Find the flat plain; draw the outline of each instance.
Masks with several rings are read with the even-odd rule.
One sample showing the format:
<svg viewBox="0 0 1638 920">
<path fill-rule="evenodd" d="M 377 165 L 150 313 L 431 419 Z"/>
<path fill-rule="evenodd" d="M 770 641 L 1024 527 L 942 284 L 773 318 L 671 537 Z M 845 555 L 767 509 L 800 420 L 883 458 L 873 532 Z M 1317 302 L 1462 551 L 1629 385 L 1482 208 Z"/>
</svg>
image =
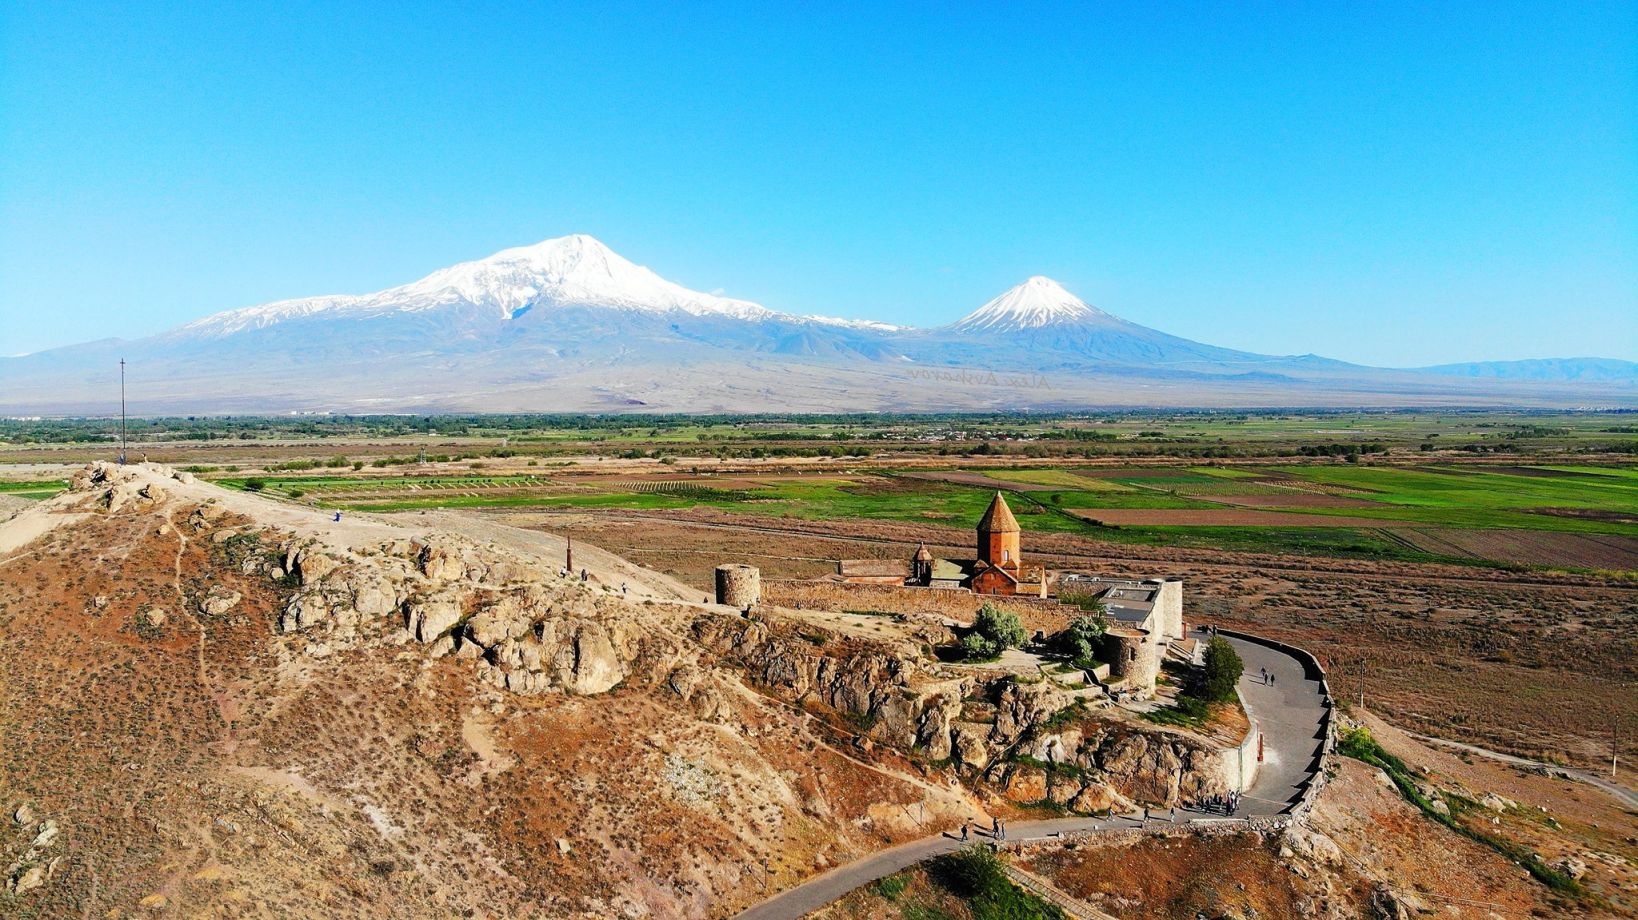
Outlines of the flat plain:
<svg viewBox="0 0 1638 920">
<path fill-rule="evenodd" d="M 997 490 L 1005 491 L 1025 531 L 1025 552 L 1057 570 L 1185 578 L 1190 618 L 1257 628 L 1311 645 L 1329 660 L 1339 681 L 1405 726 L 1540 758 L 1607 767 L 1612 741 L 1631 758 L 1638 651 L 1630 635 L 1638 617 L 1638 432 L 1627 413 L 1396 412 L 1170 413 L 1064 416 L 589 417 L 585 416 L 143 419 L 133 425 L 130 455 L 180 466 L 225 486 L 326 509 L 414 514 L 439 510 L 486 516 L 579 536 L 706 590 L 715 564 L 734 560 L 758 565 L 772 583 L 834 574 L 838 558 L 904 557 L 920 541 L 953 556 L 970 550 L 971 528 Z M 105 420 L 0 423 L 0 495 L 19 502 L 51 495 L 76 463 L 109 455 L 118 426 Z"/>
</svg>

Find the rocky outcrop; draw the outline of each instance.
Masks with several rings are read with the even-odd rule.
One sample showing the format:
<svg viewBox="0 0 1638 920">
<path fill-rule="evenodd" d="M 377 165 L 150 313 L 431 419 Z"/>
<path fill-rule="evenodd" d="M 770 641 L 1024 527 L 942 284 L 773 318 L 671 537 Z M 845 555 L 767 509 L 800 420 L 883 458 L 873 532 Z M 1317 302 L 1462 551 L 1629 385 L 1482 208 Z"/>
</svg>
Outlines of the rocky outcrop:
<svg viewBox="0 0 1638 920">
<path fill-rule="evenodd" d="M 199 605 L 201 613 L 212 616 L 220 616 L 232 610 L 242 600 L 242 596 L 239 592 L 217 587 L 211 590 Z"/>
<path fill-rule="evenodd" d="M 279 619 L 282 632 L 325 631 L 330 647 L 373 626 L 383 630 L 401 626 L 408 639 L 425 644 L 432 656 L 449 655 L 478 660 L 479 677 L 514 693 L 603 694 L 630 678 L 647 656 L 655 659 L 643 672 L 659 680 L 674 664 L 678 642 L 664 640 L 666 630 L 644 623 L 638 608 L 528 560 L 510 557 L 452 534 L 435 534 L 421 542 L 388 541 L 367 554 L 344 554 L 307 544 L 284 547 L 281 573 L 299 584 Z"/>
<path fill-rule="evenodd" d="M 1141 729 L 1127 724 L 1080 719 L 1060 728 L 1034 731 L 1002 761 L 992 766 L 987 777 L 1011 790 L 1019 771 L 1048 770 L 1059 780 L 1060 793 L 1051 797 L 1060 804 L 1070 804 L 1076 810 L 1098 810 L 1129 801 L 1170 806 L 1228 792 L 1227 778 L 1221 772 L 1218 752 L 1195 738 L 1166 731 Z"/>
<path fill-rule="evenodd" d="M 637 677 L 657 684 L 699 656 L 686 652 L 680 629 L 688 616 L 667 605 L 632 604 L 593 585 L 562 574 L 537 557 L 440 531 L 414 539 L 399 535 L 368 546 L 338 538 L 321 527 L 293 533 L 241 521 L 223 522 L 224 510 L 209 499 L 186 506 L 181 525 L 246 575 L 265 574 L 285 596 L 277 615 L 276 630 L 292 637 L 288 649 L 321 657 L 374 644 L 420 642 L 432 658 L 449 654 L 472 661 L 480 678 L 516 693 L 599 694 Z M 121 466 L 99 462 L 82 469 L 71 482 L 81 508 L 112 513 L 132 508 L 180 504 L 193 478 L 156 465 Z M 722 713 L 725 696 L 713 680 L 678 678 L 677 692 L 701 713 Z M 217 586 L 192 604 L 202 616 L 222 616 L 239 607 L 242 593 Z M 139 628 L 154 636 L 166 622 L 165 611 L 149 610 L 139 614 Z M 175 523 L 169 514 L 162 526 L 167 532 Z"/>
<path fill-rule="evenodd" d="M 756 682 L 793 701 L 815 700 L 852 717 L 865 737 L 908 750 L 917 750 L 938 761 L 951 757 L 956 743 L 955 726 L 969 682 L 931 676 L 918 659 L 885 644 L 853 642 L 837 653 L 818 653 L 810 639 L 777 630 L 762 621 L 713 614 L 695 621 L 693 635 L 707 649 L 738 662 Z"/>
<path fill-rule="evenodd" d="M 169 497 L 169 492 L 157 482 L 153 481 L 156 476 L 180 482 L 192 482 L 192 475 L 155 464 L 122 465 L 100 461 L 87 465 L 70 478 L 69 491 L 91 494 L 88 506 L 113 514 L 130 509 L 146 509 L 165 502 Z"/>
<path fill-rule="evenodd" d="M 61 834 L 61 829 L 56 820 L 49 818 L 37 821 L 37 816 L 33 808 L 25 803 L 12 810 L 12 820 L 23 831 L 22 846 L 15 852 L 3 875 L 6 893 L 20 898 L 46 885 L 57 873 L 64 857 L 59 855 L 64 848 L 57 845 Z"/>
<path fill-rule="evenodd" d="M 1076 698 L 1054 684 L 1001 677 L 945 676 L 932 666 L 889 647 L 861 641 L 816 643 L 810 634 L 794 635 L 756 619 L 713 616 L 695 622 L 694 636 L 711 651 L 737 661 L 755 682 L 794 702 L 817 701 L 851 717 L 863 737 L 949 763 L 965 775 L 993 783 L 1013 800 L 1032 803 L 1046 801 L 1084 814 L 1127 806 L 1134 801 L 1166 805 L 1202 799 L 1228 790 L 1217 751 L 1190 736 L 1095 719 L 1072 709 Z"/>
</svg>

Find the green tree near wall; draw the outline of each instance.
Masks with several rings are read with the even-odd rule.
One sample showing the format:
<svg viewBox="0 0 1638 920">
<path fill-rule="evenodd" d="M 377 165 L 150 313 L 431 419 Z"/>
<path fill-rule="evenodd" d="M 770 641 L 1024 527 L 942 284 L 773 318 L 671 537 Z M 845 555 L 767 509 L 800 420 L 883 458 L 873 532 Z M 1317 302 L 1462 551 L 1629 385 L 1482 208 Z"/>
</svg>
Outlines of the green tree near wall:
<svg viewBox="0 0 1638 920">
<path fill-rule="evenodd" d="M 986 603 L 978 611 L 973 627 L 961 640 L 963 657 L 969 660 L 988 660 L 998 657 L 1005 649 L 1021 645 L 1027 639 L 1027 634 L 1016 614 Z"/>
<path fill-rule="evenodd" d="M 1204 656 L 1204 664 L 1200 680 L 1199 696 L 1210 702 L 1227 702 L 1235 699 L 1237 684 L 1244 670 L 1244 663 L 1230 643 L 1222 637 L 1215 637 L 1208 643 Z"/>
</svg>

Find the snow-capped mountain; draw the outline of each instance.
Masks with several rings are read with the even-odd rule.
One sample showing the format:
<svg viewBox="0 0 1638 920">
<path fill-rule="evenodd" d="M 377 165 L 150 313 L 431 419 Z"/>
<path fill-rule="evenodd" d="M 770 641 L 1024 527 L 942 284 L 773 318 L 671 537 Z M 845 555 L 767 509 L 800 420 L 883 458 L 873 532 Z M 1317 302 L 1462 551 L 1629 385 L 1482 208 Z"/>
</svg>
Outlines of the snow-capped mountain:
<svg viewBox="0 0 1638 920">
<path fill-rule="evenodd" d="M 1008 290 L 948 327 L 955 332 L 1007 332 L 1038 328 L 1054 324 L 1079 322 L 1094 317 L 1108 317 L 1106 313 L 1091 306 L 1065 289 L 1060 283 L 1043 276 L 1033 276 L 1023 283 Z"/>
<path fill-rule="evenodd" d="M 178 328 L 176 334 L 219 337 L 320 314 L 350 318 L 453 309 L 486 311 L 496 320 L 520 318 L 528 310 L 566 306 L 591 306 L 657 312 L 675 311 L 698 316 L 718 315 L 744 319 L 771 318 L 775 313 L 757 304 L 689 290 L 625 259 L 591 236 L 579 234 L 546 240 L 535 245 L 507 249 L 490 256 L 439 270 L 417 281 L 372 294 L 325 296 L 290 300 L 222 312 Z"/>
<path fill-rule="evenodd" d="M 119 360 L 129 360 L 131 392 L 140 413 L 311 411 L 363 412 L 664 410 L 684 412 L 1000 410 L 1121 405 L 1167 406 L 1540 403 L 1566 405 L 1638 403 L 1632 379 L 1563 384 L 1479 379 L 1361 367 L 1310 356 L 1278 357 L 1215 347 L 1151 329 L 1097 309 L 1047 277 L 1031 277 L 951 325 L 921 330 L 874 321 L 788 314 L 758 304 L 690 290 L 622 257 L 591 236 L 573 235 L 506 250 L 377 293 L 302 298 L 223 312 L 142 340 L 103 340 L 0 361 L 0 414 L 98 414 L 117 407 Z"/>
</svg>

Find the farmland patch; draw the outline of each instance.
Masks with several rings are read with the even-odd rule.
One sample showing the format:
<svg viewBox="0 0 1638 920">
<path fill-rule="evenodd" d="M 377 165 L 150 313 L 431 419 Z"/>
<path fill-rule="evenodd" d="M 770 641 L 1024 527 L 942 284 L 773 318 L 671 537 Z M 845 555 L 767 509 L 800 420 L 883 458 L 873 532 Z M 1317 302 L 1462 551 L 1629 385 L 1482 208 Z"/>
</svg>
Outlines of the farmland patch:
<svg viewBox="0 0 1638 920">
<path fill-rule="evenodd" d="M 1140 508 L 1087 508 L 1071 510 L 1073 514 L 1105 525 L 1122 526 L 1315 527 L 1370 528 L 1382 527 L 1383 522 L 1377 519 L 1245 509 L 1162 509 Z"/>
<path fill-rule="evenodd" d="M 1398 535 L 1423 551 L 1438 555 L 1482 559 L 1511 564 L 1597 570 L 1638 570 L 1638 538 L 1617 535 L 1560 533 L 1546 531 L 1490 529 L 1418 528 L 1394 531 Z"/>
</svg>

